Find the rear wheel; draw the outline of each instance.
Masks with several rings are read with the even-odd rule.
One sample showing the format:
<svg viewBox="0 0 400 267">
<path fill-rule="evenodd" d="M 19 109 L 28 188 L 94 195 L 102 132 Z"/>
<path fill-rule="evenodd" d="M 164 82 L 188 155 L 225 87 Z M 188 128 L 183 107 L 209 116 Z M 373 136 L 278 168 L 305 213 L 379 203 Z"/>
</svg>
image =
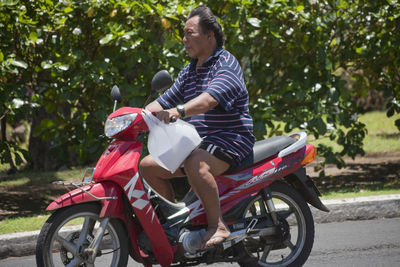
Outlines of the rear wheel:
<svg viewBox="0 0 400 267">
<path fill-rule="evenodd" d="M 285 229 L 285 233 L 281 235 L 282 239 L 278 243 L 272 244 L 271 240 L 263 236 L 248 238 L 243 241 L 245 256 L 238 264 L 243 267 L 256 266 L 300 266 L 304 264 L 310 254 L 314 240 L 314 227 L 313 218 L 309 207 L 301 195 L 290 186 L 282 182 L 275 182 L 270 187 L 272 194 L 272 199 L 276 207 L 278 219 Z M 266 203 L 262 197 L 258 195 L 247 207 L 244 214 L 245 219 L 257 216 L 265 217 L 270 216 L 267 211 Z"/>
<path fill-rule="evenodd" d="M 42 229 L 38 238 L 36 250 L 36 260 L 38 266 L 95 266 L 95 264 L 89 260 L 88 248 L 100 226 L 100 221 L 99 217 L 100 207 L 95 203 L 88 203 L 69 207 L 56 211 L 46 222 Z M 128 244 L 127 233 L 119 220 L 110 219 L 105 228 L 104 236 L 101 240 L 95 259 L 99 266 L 126 266 L 128 258 Z"/>
</svg>

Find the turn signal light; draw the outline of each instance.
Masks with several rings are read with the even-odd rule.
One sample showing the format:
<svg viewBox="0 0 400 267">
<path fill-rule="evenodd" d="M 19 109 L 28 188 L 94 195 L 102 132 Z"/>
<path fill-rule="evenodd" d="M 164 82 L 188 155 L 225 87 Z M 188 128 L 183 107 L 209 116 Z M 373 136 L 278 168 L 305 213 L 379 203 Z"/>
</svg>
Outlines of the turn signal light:
<svg viewBox="0 0 400 267">
<path fill-rule="evenodd" d="M 305 165 L 315 160 L 316 158 L 317 149 L 313 146 L 309 152 L 305 157 L 301 163 L 301 165 Z"/>
</svg>

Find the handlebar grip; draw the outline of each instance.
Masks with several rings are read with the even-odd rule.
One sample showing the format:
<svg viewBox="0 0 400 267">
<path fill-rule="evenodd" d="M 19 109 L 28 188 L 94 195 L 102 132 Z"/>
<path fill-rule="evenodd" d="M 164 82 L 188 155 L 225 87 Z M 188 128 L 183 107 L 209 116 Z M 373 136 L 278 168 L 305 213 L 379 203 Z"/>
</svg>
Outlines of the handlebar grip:
<svg viewBox="0 0 400 267">
<path fill-rule="evenodd" d="M 174 116 L 173 116 L 170 121 L 171 122 L 176 122 L 178 118 Z"/>
</svg>

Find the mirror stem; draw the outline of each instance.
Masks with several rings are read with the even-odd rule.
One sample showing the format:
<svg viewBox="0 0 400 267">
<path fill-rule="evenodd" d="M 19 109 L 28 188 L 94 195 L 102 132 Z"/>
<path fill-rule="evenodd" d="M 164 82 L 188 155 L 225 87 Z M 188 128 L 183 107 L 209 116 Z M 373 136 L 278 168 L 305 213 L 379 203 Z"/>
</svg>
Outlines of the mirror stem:
<svg viewBox="0 0 400 267">
<path fill-rule="evenodd" d="M 114 104 L 113 112 L 115 112 L 117 104 L 118 101 L 116 100 L 115 99 Z"/>
</svg>

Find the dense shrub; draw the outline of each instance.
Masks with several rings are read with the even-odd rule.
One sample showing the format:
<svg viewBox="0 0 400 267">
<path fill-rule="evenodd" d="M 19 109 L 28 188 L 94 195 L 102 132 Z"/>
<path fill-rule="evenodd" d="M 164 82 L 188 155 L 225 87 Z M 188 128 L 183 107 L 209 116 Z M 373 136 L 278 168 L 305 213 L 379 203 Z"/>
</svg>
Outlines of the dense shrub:
<svg viewBox="0 0 400 267">
<path fill-rule="evenodd" d="M 108 93 L 114 84 L 118 84 L 124 95 L 125 105 L 141 106 L 149 91 L 150 78 L 158 69 L 167 69 L 175 76 L 188 61 L 181 42 L 182 30 L 187 13 L 200 1 L 126 1 L 97 1 L 8 0 L 0 2 L 0 112 L 2 119 L 12 123 L 27 118 L 32 124 L 30 151 L 34 168 L 52 168 L 65 164 L 80 164 L 96 160 L 107 141 L 102 135 L 104 120 L 112 108 Z M 342 164 L 341 156 L 363 154 L 362 141 L 366 133 L 365 126 L 357 120 L 357 115 L 365 110 L 355 99 L 367 95 L 372 88 L 390 101 L 387 106 L 388 116 L 400 112 L 400 78 L 399 74 L 400 58 L 400 10 L 398 1 L 329 1 L 291 1 L 231 0 L 227 1 L 205 1 L 219 18 L 226 36 L 226 48 L 240 60 L 245 73 L 257 138 L 279 134 L 301 127 L 316 137 L 327 136 L 342 146 L 342 151 L 336 153 L 329 147 L 320 144 L 319 152 L 327 161 Z M 11 160 L 5 156 L 13 154 L 14 160 L 23 156 L 18 144 L 2 141 L 1 161 Z M 400 120 L 395 123 L 400 128 Z"/>
</svg>

